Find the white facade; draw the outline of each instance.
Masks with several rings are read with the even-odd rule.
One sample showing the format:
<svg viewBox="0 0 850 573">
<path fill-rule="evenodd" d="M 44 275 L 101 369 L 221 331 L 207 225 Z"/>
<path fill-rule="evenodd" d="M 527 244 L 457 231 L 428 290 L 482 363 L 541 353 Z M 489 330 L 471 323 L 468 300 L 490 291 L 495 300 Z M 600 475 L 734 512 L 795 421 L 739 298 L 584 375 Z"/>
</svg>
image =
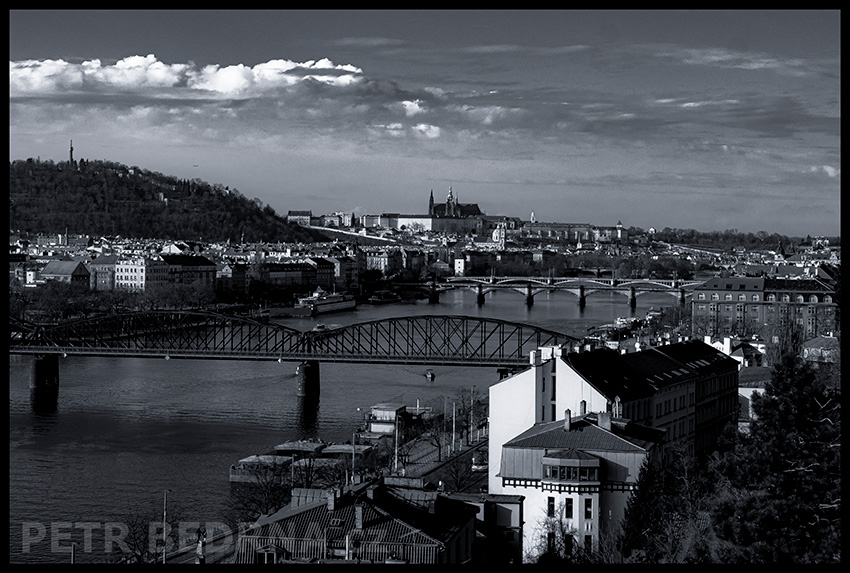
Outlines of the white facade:
<svg viewBox="0 0 850 573">
<path fill-rule="evenodd" d="M 575 540 L 583 547 L 590 543 L 594 548 L 598 546 L 601 520 L 620 520 L 629 492 L 596 491 L 592 492 L 556 491 L 520 485 L 503 486 L 501 472 L 503 445 L 537 424 L 565 419 L 567 409 L 575 416 L 591 412 L 606 412 L 608 400 L 568 366 L 563 357 L 569 352 L 568 348 L 555 346 L 541 348 L 531 353 L 530 362 L 532 367 L 492 385 L 489 390 L 489 443 L 488 493 L 524 496 L 523 511 L 525 523 L 523 529 L 523 547 L 526 554 L 540 543 L 540 524 L 548 515 L 551 503 L 565 523 L 575 530 Z M 635 481 L 637 477 L 636 460 L 630 460 L 621 467 L 632 468 L 616 478 L 621 481 Z M 531 465 L 540 465 L 542 460 L 524 460 Z M 571 515 L 563 515 L 571 505 Z"/>
<path fill-rule="evenodd" d="M 119 258 L 115 266 L 115 288 L 121 290 L 140 291 L 168 284 L 168 265 L 161 258 L 133 257 L 131 258 Z"/>
<path fill-rule="evenodd" d="M 568 408 L 575 416 L 587 412 L 606 411 L 607 399 L 567 365 L 562 357 L 569 349 L 555 346 L 541 348 L 531 353 L 530 360 L 531 368 L 499 382 L 489 387 L 489 473 L 488 484 L 490 493 L 501 493 L 501 481 L 497 476 L 501 461 L 502 445 L 537 423 L 554 421 L 562 418 Z"/>
</svg>

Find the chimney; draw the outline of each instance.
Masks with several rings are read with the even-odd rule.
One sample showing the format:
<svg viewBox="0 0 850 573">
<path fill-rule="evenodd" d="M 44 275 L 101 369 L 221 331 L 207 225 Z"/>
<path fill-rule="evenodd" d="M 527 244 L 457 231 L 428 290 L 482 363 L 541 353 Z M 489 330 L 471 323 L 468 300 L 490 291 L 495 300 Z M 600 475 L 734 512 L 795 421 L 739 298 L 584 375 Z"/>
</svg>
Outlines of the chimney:
<svg viewBox="0 0 850 573">
<path fill-rule="evenodd" d="M 586 414 L 586 402 L 585 400 L 581 400 L 580 405 L 580 415 L 582 415 L 582 416 Z"/>
<path fill-rule="evenodd" d="M 355 510 L 355 528 L 359 530 L 363 529 L 363 504 L 357 503 L 354 508 Z"/>
<path fill-rule="evenodd" d="M 330 490 L 326 492 L 327 498 L 327 508 L 329 512 L 333 512 L 335 508 L 336 494 L 336 490 Z"/>
<path fill-rule="evenodd" d="M 367 488 L 366 493 L 368 499 L 370 500 L 374 500 L 375 498 L 375 491 L 378 487 L 376 485 L 372 485 Z"/>
<path fill-rule="evenodd" d="M 566 409 L 565 414 L 564 426 L 564 430 L 568 432 L 570 431 L 571 419 L 571 413 L 570 409 Z"/>
<path fill-rule="evenodd" d="M 597 412 L 597 424 L 599 427 L 611 431 L 611 412 Z"/>
</svg>

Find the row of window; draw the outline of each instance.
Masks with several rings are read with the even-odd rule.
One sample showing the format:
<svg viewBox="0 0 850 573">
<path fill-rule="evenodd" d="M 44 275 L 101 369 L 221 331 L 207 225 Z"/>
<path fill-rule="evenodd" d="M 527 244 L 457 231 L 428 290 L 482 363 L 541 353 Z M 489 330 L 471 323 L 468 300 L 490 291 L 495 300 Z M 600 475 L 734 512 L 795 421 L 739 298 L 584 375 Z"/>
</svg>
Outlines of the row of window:
<svg viewBox="0 0 850 573">
<path fill-rule="evenodd" d="M 781 296 L 781 302 L 790 302 L 792 297 L 786 293 Z M 766 296 L 766 301 L 771 302 L 777 302 L 776 295 L 770 294 Z M 808 302 L 813 303 L 818 303 L 818 299 L 817 295 L 810 295 L 808 298 Z M 823 303 L 831 303 L 832 299 L 831 295 L 823 295 Z M 804 295 L 796 295 L 795 300 L 797 302 L 806 302 Z M 724 295 L 724 300 L 730 301 L 734 300 L 731 292 Z M 719 300 L 719 293 L 713 293 L 709 296 L 711 300 Z M 698 293 L 697 300 L 706 300 L 706 293 Z M 745 294 L 739 294 L 737 298 L 738 301 L 743 301 L 747 300 Z M 750 299 L 753 301 L 759 301 L 761 297 L 757 294 L 753 294 Z"/>
<path fill-rule="evenodd" d="M 670 398 L 656 403 L 656 418 L 660 418 L 661 416 L 670 414 L 672 412 L 686 408 L 685 395 L 682 394 L 677 397 Z M 693 406 L 695 402 L 695 392 L 689 392 L 688 406 Z"/>
<path fill-rule="evenodd" d="M 564 518 L 569 519 L 574 518 L 574 500 L 571 496 L 564 498 Z M 584 500 L 584 519 L 593 519 L 593 498 L 587 496 Z M 556 510 L 555 497 L 549 495 L 547 502 L 547 517 L 555 517 Z"/>
<path fill-rule="evenodd" d="M 735 306 L 735 312 L 740 313 L 748 312 L 751 313 L 758 313 L 760 307 L 753 305 L 747 310 L 746 306 L 740 304 Z M 705 311 L 707 307 L 709 312 L 717 312 L 721 305 L 713 304 L 709 304 L 708 307 L 704 304 L 696 304 L 697 311 Z M 795 312 L 802 315 L 805 309 L 810 313 L 815 313 L 818 311 L 817 307 L 809 307 L 797 306 Z M 732 305 L 722 305 L 723 311 L 729 313 L 733 311 Z M 789 307 L 780 307 L 780 312 L 789 312 Z M 767 310 L 771 313 L 775 311 L 774 307 L 768 305 Z"/>
<path fill-rule="evenodd" d="M 567 481 L 599 481 L 598 476 L 599 469 L 590 467 L 572 467 L 544 465 L 544 479 L 553 479 Z"/>
</svg>

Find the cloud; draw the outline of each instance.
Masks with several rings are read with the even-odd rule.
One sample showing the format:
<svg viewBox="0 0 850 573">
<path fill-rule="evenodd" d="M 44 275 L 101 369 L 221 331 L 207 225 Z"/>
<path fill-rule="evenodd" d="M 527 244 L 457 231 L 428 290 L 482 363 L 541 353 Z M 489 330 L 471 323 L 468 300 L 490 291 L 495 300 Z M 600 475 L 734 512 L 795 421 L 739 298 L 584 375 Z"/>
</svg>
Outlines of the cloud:
<svg viewBox="0 0 850 573">
<path fill-rule="evenodd" d="M 835 178 L 840 176 L 841 170 L 837 168 L 827 165 L 820 166 L 813 166 L 810 168 L 810 172 L 817 173 L 824 173 L 830 178 Z"/>
<path fill-rule="evenodd" d="M 62 60 L 55 60 L 10 62 L 10 97 L 18 97 L 35 94 L 41 95 L 71 90 L 90 92 L 112 91 L 116 90 L 130 92 L 155 88 L 184 88 L 210 92 L 228 97 L 258 95 L 270 90 L 286 88 L 308 80 L 331 86 L 346 87 L 363 80 L 362 69 L 348 64 L 337 65 L 327 58 L 302 62 L 286 60 L 274 60 L 251 67 L 242 64 L 229 66 L 209 65 L 198 68 L 193 64 L 165 64 L 151 54 L 145 56 L 131 56 L 118 61 L 112 65 L 105 65 L 98 59 L 75 64 Z"/>
<path fill-rule="evenodd" d="M 414 126 L 413 127 L 414 132 L 418 135 L 427 139 L 434 139 L 440 137 L 441 129 L 437 126 L 421 123 Z"/>
<path fill-rule="evenodd" d="M 423 113 L 425 111 L 422 105 L 423 101 L 419 100 L 413 101 L 402 101 L 401 104 L 404 110 L 405 115 L 408 117 Z"/>
<path fill-rule="evenodd" d="M 772 71 L 782 75 L 801 77 L 821 73 L 818 64 L 799 58 L 779 58 L 756 52 L 745 52 L 722 48 L 676 48 L 663 48 L 655 54 L 660 57 L 671 58 L 684 64 L 748 70 L 763 70 Z"/>
</svg>

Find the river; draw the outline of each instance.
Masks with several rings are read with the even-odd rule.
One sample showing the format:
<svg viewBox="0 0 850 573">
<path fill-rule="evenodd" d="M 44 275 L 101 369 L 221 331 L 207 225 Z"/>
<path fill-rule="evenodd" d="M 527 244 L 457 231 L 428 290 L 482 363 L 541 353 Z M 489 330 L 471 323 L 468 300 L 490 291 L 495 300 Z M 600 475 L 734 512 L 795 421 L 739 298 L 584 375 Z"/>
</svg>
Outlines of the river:
<svg viewBox="0 0 850 573">
<path fill-rule="evenodd" d="M 77 563 L 105 561 L 107 524 L 127 522 L 134 513 L 162 517 L 162 507 L 181 508 L 184 519 L 201 524 L 223 522 L 224 499 L 229 495 L 228 467 L 234 462 L 288 440 L 313 437 L 332 442 L 348 441 L 372 404 L 388 401 L 441 408 L 463 389 L 485 390 L 499 379 L 493 368 L 430 367 L 437 376 L 430 383 L 425 376 L 425 367 L 412 366 L 321 363 L 321 394 L 317 410 L 303 411 L 296 396 L 295 362 L 69 357 L 61 359 L 59 400 L 56 410 L 45 414 L 32 406 L 28 385 L 29 357 L 10 356 L 10 563 L 66 563 L 71 561 L 71 542 L 75 542 L 74 559 Z M 490 292 L 480 307 L 472 290 L 444 292 L 438 305 L 420 301 L 378 306 L 362 305 L 353 311 L 317 317 L 281 319 L 276 321 L 304 331 L 321 322 L 331 328 L 390 317 L 435 314 L 481 316 L 531 324 L 579 337 L 592 326 L 613 322 L 618 316 L 631 316 L 626 296 L 614 292 L 588 295 L 586 307 L 580 311 L 574 295 L 562 292 L 536 294 L 533 306 L 526 307 L 524 295 L 516 292 Z M 652 308 L 677 304 L 674 296 L 650 292 L 638 297 L 634 315 L 641 317 Z"/>
</svg>

